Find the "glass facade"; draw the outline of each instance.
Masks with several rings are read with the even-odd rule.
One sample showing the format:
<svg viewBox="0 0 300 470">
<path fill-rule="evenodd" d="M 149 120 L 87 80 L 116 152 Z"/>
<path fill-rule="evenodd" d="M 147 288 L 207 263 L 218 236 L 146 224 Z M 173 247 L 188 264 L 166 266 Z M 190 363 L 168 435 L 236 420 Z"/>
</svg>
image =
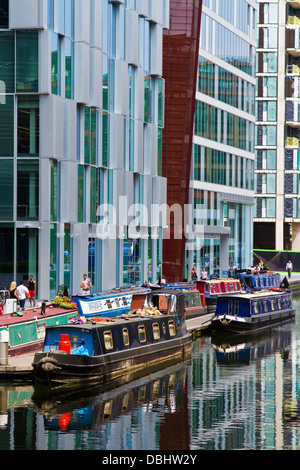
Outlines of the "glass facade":
<svg viewBox="0 0 300 470">
<path fill-rule="evenodd" d="M 202 13 L 194 132 L 193 171 L 191 199 L 193 203 L 193 233 L 187 241 L 185 278 L 188 278 L 192 266 L 196 267 L 199 276 L 204 266 L 210 276 L 221 276 L 230 274 L 232 267 L 245 268 L 252 263 L 252 230 L 254 190 L 255 114 L 255 77 L 256 23 L 257 11 L 252 2 L 232 0 L 227 2 L 204 0 Z M 272 128 L 264 138 L 274 139 Z M 274 62 L 270 57 L 270 67 L 274 67 Z M 268 112 L 275 113 L 274 108 L 270 107 Z M 274 182 L 269 180 L 270 189 Z"/>
<path fill-rule="evenodd" d="M 153 252 L 154 246 L 161 255 L 162 233 L 160 229 L 158 241 L 151 238 L 151 220 L 146 220 L 144 229 L 150 233 L 149 240 L 128 238 L 130 216 L 116 231 L 119 238 L 110 237 L 102 239 L 99 234 L 103 227 L 108 230 L 116 221 L 120 197 L 127 198 L 127 213 L 134 192 L 137 204 L 150 203 L 157 200 L 156 194 L 152 194 L 154 186 L 159 190 L 165 184 L 161 175 L 162 145 L 162 131 L 164 124 L 164 81 L 161 75 L 162 51 L 162 29 L 168 26 L 164 10 L 169 7 L 169 0 L 165 0 L 151 17 L 151 1 L 145 0 L 145 11 L 134 0 L 127 0 L 123 3 L 86 0 L 83 4 L 74 0 L 47 0 L 47 26 L 39 24 L 40 18 L 38 2 L 33 2 L 28 6 L 21 4 L 18 13 L 12 1 L 1 1 L 0 18 L 0 169 L 4 177 L 0 195 L 0 282 L 8 288 L 11 281 L 27 280 L 32 273 L 37 282 L 37 295 L 44 299 L 54 297 L 60 284 L 65 283 L 70 293 L 77 294 L 83 272 L 90 275 L 95 291 L 127 284 L 138 284 L 159 274 L 161 256 Z M 13 11 L 14 28 L 10 28 L 10 11 Z M 106 204 L 108 208 L 107 217 L 100 214 Z M 129 29 L 128 24 L 135 24 L 137 28 Z M 92 32 L 87 39 L 86 30 Z M 150 199 L 143 198 L 146 191 Z M 115 260 L 106 262 L 108 256 Z M 86 16 L 85 7 L 91 12 Z M 101 33 L 95 34 L 100 25 Z"/>
<path fill-rule="evenodd" d="M 298 53 L 300 16 L 298 7 L 295 3 L 279 0 L 275 2 L 259 2 L 259 19 L 257 39 L 256 94 L 256 135 L 255 188 L 256 196 L 254 226 L 254 249 L 297 250 L 297 242 L 300 228 L 299 209 L 298 159 L 299 147 L 299 115 L 298 108 L 299 88 L 298 84 L 300 71 Z M 268 242 L 262 235 L 262 223 L 270 235 Z M 284 60 L 279 52 L 283 47 L 285 51 Z"/>
</svg>

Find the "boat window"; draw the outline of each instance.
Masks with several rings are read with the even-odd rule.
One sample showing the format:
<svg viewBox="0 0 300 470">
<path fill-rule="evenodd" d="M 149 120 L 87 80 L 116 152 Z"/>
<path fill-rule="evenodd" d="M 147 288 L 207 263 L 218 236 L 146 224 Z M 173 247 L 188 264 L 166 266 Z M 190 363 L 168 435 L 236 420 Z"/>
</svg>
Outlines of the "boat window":
<svg viewBox="0 0 300 470">
<path fill-rule="evenodd" d="M 107 306 L 110 310 L 112 308 L 111 301 L 112 300 L 108 299 L 106 300 Z"/>
<path fill-rule="evenodd" d="M 225 283 L 225 291 L 228 292 L 229 290 L 229 288 L 228 283 Z"/>
<path fill-rule="evenodd" d="M 127 300 L 126 297 L 122 297 L 123 305 L 126 306 L 127 306 L 128 302 L 127 304 Z"/>
<path fill-rule="evenodd" d="M 257 314 L 258 312 L 258 303 L 256 302 L 255 301 L 253 306 L 254 308 L 254 313 Z"/>
<path fill-rule="evenodd" d="M 107 331 L 105 332 L 104 333 L 104 343 L 106 350 L 114 349 L 113 348 L 113 342 L 112 335 L 111 331 Z"/>
<path fill-rule="evenodd" d="M 232 305 L 232 301 L 230 301 L 232 300 L 228 301 L 228 315 L 232 315 L 232 310 L 233 312 Z"/>
<path fill-rule="evenodd" d="M 231 284 L 230 282 L 230 287 L 233 292 L 234 289 L 232 282 Z"/>
<path fill-rule="evenodd" d="M 123 331 L 123 342 L 125 346 L 129 346 L 129 333 L 127 328 L 124 328 Z"/>
<path fill-rule="evenodd" d="M 176 334 L 175 324 L 174 321 L 170 321 L 168 322 L 169 328 L 169 332 L 170 336 L 175 336 Z"/>
<path fill-rule="evenodd" d="M 264 307 L 264 311 L 267 312 L 268 311 L 267 306 L 267 302 L 265 299 L 263 302 Z"/>
<path fill-rule="evenodd" d="M 119 299 L 117 298 L 115 298 L 115 302 L 117 307 L 119 308 L 120 306 Z"/>
<path fill-rule="evenodd" d="M 45 338 L 46 330 L 46 323 L 44 322 L 38 322 L 36 323 L 37 333 L 37 338 L 40 340 Z"/>
<path fill-rule="evenodd" d="M 159 324 L 157 323 L 155 324 L 153 324 L 153 336 L 154 340 L 156 340 L 160 339 L 160 333 Z"/>
<path fill-rule="evenodd" d="M 166 332 L 166 327 L 165 323 L 162 324 L 162 329 L 164 335 Z"/>
<path fill-rule="evenodd" d="M 216 292 L 216 288 L 215 284 L 211 284 L 211 292 L 215 293 Z"/>
<path fill-rule="evenodd" d="M 278 298 L 278 309 L 279 309 L 283 308 L 281 306 L 281 299 Z"/>
<path fill-rule="evenodd" d="M 237 316 L 238 316 L 239 307 L 239 303 L 236 301 L 234 304 L 234 315 Z"/>
<path fill-rule="evenodd" d="M 275 303 L 274 299 L 271 299 L 271 309 L 274 310 L 275 310 Z"/>
<path fill-rule="evenodd" d="M 146 342 L 146 333 L 145 326 L 143 325 L 142 325 L 138 326 L 139 341 L 142 342 Z"/>
</svg>

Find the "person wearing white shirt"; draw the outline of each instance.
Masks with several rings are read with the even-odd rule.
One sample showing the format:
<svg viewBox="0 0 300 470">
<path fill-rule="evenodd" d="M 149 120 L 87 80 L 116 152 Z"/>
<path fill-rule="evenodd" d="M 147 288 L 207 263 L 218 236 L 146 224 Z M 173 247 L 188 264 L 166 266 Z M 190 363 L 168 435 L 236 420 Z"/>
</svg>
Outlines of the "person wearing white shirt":
<svg viewBox="0 0 300 470">
<path fill-rule="evenodd" d="M 25 310 L 26 294 L 29 294 L 29 292 L 28 288 L 24 285 L 24 281 L 21 281 L 19 286 L 17 288 L 17 296 L 19 297 L 20 301 L 20 306 L 21 310 Z"/>
<path fill-rule="evenodd" d="M 290 259 L 286 265 L 286 269 L 288 273 L 288 277 L 291 278 L 291 272 L 293 268 L 293 265 Z"/>
</svg>

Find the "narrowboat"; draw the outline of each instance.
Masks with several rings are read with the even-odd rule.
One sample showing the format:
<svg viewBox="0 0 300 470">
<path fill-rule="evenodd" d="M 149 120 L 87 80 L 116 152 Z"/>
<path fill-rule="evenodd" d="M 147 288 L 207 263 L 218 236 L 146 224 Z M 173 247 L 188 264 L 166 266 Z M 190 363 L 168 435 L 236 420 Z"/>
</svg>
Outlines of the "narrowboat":
<svg viewBox="0 0 300 470">
<path fill-rule="evenodd" d="M 91 318 L 98 315 L 108 317 L 112 317 L 127 313 L 131 310 L 142 307 L 144 303 L 146 293 L 150 291 L 150 289 L 145 287 L 134 287 L 132 288 L 117 288 L 99 293 L 95 294 L 77 295 L 72 296 L 72 302 L 76 304 L 78 309 L 79 315 L 84 318 Z"/>
<path fill-rule="evenodd" d="M 218 298 L 216 310 L 211 322 L 211 329 L 216 332 L 239 333 L 250 333 L 258 331 L 293 320 L 295 317 L 295 310 L 292 304 L 292 294 L 288 291 L 276 291 L 266 290 L 249 293 L 239 294 L 234 296 L 220 297 Z"/>
<path fill-rule="evenodd" d="M 255 273 L 248 271 L 244 272 L 240 272 L 236 275 L 236 279 L 239 280 L 243 291 L 249 292 L 253 290 L 270 289 L 279 289 L 287 286 L 282 286 L 281 277 L 279 273 L 273 272 L 263 272 Z"/>
<path fill-rule="evenodd" d="M 207 313 L 214 313 L 216 308 L 218 298 L 242 292 L 240 281 L 238 279 L 230 278 L 223 278 L 219 279 L 202 280 L 196 281 L 195 287 L 199 291 L 200 295 L 204 295 L 205 297 L 207 308 Z"/>
<path fill-rule="evenodd" d="M 52 325 L 61 325 L 79 321 L 78 312 L 76 308 L 67 308 L 55 307 L 49 304 L 43 303 L 41 307 L 26 310 L 21 312 L 15 311 L 9 314 L 4 314 L 0 315 L 0 335 L 5 334 L 8 340 L 8 357 L 12 357 L 17 356 L 42 349 L 44 343 L 46 328 Z M 0 358 L 1 362 L 5 358 Z"/>
<path fill-rule="evenodd" d="M 190 319 L 205 315 L 207 314 L 207 307 L 206 302 L 205 295 L 197 290 L 194 283 L 183 282 L 181 283 L 173 283 L 162 285 L 162 289 L 172 289 L 179 290 L 184 293 L 185 297 L 185 315 L 186 319 Z"/>
<path fill-rule="evenodd" d="M 89 384 L 113 382 L 123 376 L 129 378 L 132 371 L 140 371 L 141 375 L 146 375 L 151 367 L 166 367 L 173 361 L 183 360 L 191 356 L 192 335 L 187 330 L 184 315 L 184 295 L 181 291 L 169 290 L 150 291 L 146 296 L 143 308 L 131 313 L 112 318 L 93 317 L 81 325 L 72 325 L 54 326 L 47 328 L 43 351 L 35 354 L 33 362 L 33 375 L 37 384 L 42 384 L 48 387 L 80 387 L 84 384 Z"/>
</svg>

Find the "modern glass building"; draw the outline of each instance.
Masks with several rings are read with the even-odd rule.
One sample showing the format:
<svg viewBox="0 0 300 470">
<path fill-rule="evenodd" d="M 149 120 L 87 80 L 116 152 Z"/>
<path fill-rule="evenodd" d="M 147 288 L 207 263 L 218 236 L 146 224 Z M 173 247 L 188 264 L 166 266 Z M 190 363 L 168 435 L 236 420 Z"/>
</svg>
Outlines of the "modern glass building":
<svg viewBox="0 0 300 470">
<path fill-rule="evenodd" d="M 164 123 L 164 81 L 162 77 L 162 31 L 169 23 L 169 0 L 23 0 L 0 0 L 0 172 L 3 177 L 0 192 L 0 285 L 8 288 L 11 281 L 27 280 L 31 273 L 37 281 L 38 297 L 46 299 L 52 297 L 60 284 L 66 284 L 70 293 L 78 293 L 83 273 L 87 273 L 92 281 L 94 291 L 156 279 L 160 271 L 162 244 L 162 227 L 151 220 L 151 204 L 166 203 L 166 181 L 161 176 L 161 134 Z M 135 204 L 141 204 L 144 209 L 137 211 Z"/>
<path fill-rule="evenodd" d="M 190 219 L 191 232 L 186 247 L 186 268 L 185 277 L 188 277 L 191 267 L 196 266 L 199 275 L 203 267 L 207 268 L 209 274 L 226 275 L 231 267 L 245 268 L 252 263 L 253 231 L 255 124 L 255 62 L 257 5 L 255 0 L 203 0 L 200 39 L 193 146 L 193 160 L 190 189 L 190 201 L 194 211 Z"/>
<path fill-rule="evenodd" d="M 255 179 L 256 183 L 256 200 L 254 224 L 254 248 L 264 250 L 274 250 L 278 251 L 287 250 L 299 251 L 300 221 L 299 177 L 300 165 L 300 149 L 299 140 L 300 118 L 298 110 L 299 106 L 299 80 L 300 72 L 299 49 L 300 13 L 300 2 L 284 0 L 259 1 L 259 16 L 258 21 L 256 114 L 257 122 Z"/>
</svg>

